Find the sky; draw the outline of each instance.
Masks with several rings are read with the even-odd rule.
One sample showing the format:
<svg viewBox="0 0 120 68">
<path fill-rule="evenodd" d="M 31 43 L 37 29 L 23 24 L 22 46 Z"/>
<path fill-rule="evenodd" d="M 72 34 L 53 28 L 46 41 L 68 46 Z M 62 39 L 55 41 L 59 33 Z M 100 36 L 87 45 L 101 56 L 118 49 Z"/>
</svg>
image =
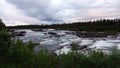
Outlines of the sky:
<svg viewBox="0 0 120 68">
<path fill-rule="evenodd" d="M 120 0 L 0 0 L 0 18 L 4 21 L 7 26 L 22 25 L 27 25 L 31 24 L 35 25 L 40 24 L 47 24 L 64 23 L 69 23 L 81 21 L 85 21 L 101 19 L 109 19 L 120 18 Z"/>
</svg>

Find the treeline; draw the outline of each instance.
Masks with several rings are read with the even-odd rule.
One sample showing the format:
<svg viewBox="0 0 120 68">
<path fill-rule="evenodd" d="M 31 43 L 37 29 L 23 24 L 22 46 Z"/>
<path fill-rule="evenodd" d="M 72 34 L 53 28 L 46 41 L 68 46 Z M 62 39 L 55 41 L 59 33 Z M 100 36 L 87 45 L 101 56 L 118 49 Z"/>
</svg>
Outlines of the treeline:
<svg viewBox="0 0 120 68">
<path fill-rule="evenodd" d="M 120 19 L 110 19 L 112 20 L 108 19 L 105 19 L 101 20 L 92 21 L 84 22 L 76 22 L 65 24 L 59 24 L 45 25 L 29 25 L 15 26 L 10 26 L 7 28 L 16 29 L 47 29 L 45 28 L 58 29 L 69 30 L 84 31 L 120 31 Z"/>
</svg>

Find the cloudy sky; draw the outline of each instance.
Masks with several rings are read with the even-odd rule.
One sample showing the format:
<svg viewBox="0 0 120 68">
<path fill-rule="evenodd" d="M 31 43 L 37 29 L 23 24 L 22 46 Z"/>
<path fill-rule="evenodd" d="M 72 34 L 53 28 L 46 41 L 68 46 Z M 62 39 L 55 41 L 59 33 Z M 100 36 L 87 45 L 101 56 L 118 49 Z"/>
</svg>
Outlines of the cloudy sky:
<svg viewBox="0 0 120 68">
<path fill-rule="evenodd" d="M 33 24 L 44 24 L 61 23 L 69 23 L 79 21 L 84 21 L 100 19 L 107 18 L 120 18 L 120 0 L 0 0 L 0 18 L 4 21 L 6 25 L 16 25 Z"/>
</svg>

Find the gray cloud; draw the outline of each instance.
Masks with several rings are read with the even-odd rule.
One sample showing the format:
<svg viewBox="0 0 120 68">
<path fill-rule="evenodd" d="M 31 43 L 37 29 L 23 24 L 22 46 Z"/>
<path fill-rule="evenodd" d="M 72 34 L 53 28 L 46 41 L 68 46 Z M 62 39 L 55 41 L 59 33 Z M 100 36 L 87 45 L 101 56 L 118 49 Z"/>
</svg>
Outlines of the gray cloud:
<svg viewBox="0 0 120 68">
<path fill-rule="evenodd" d="M 104 18 L 119 18 L 120 16 L 120 12 L 119 14 L 120 8 L 119 10 L 120 3 L 119 5 L 120 0 L 93 0 L 95 1 L 91 0 L 7 0 L 6 3 L 6 4 L 10 4 L 16 7 L 11 9 L 22 11 L 17 13 L 23 16 L 27 18 L 27 19 L 31 18 L 35 20 L 34 22 L 38 21 L 37 22 L 36 24 L 40 23 L 39 22 L 43 24 L 48 24 L 58 22 L 66 22 L 81 21 L 92 20 Z M 33 24 L 32 23 L 28 23 L 28 21 L 25 23 L 29 24 Z"/>
</svg>

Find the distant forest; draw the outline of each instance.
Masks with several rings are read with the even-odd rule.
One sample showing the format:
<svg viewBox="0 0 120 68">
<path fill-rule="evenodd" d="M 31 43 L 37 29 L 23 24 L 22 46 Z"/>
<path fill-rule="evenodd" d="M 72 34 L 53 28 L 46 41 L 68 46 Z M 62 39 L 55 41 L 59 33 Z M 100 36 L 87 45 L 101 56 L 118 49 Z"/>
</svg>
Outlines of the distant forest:
<svg viewBox="0 0 120 68">
<path fill-rule="evenodd" d="M 112 20 L 108 19 L 104 19 L 100 20 L 93 21 L 81 22 L 76 22 L 65 24 L 66 23 L 62 24 L 58 24 L 46 25 L 29 25 L 15 26 L 8 26 L 8 28 L 13 29 L 48 29 L 46 28 L 51 29 L 55 29 L 64 30 L 68 30 L 83 31 L 118 31 L 116 32 L 120 31 L 120 19 L 110 19 Z"/>
</svg>

